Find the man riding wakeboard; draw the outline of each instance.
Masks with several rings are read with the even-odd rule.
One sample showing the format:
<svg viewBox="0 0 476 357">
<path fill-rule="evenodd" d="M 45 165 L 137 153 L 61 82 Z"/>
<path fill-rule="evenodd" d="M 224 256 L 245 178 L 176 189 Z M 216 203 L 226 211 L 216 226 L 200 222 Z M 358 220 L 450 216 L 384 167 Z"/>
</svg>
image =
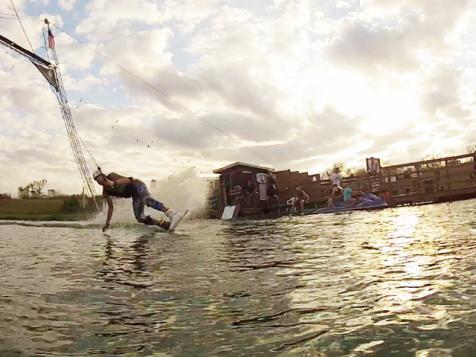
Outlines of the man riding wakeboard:
<svg viewBox="0 0 476 357">
<path fill-rule="evenodd" d="M 113 203 L 111 197 L 132 198 L 132 202 L 134 214 L 138 222 L 148 225 L 155 225 L 172 232 L 185 215 L 168 208 L 162 203 L 153 198 L 148 191 L 147 186 L 141 180 L 131 177 L 126 177 L 113 173 L 106 175 L 99 169 L 93 173 L 93 177 L 97 183 L 103 187 L 103 195 L 108 206 L 106 222 L 102 229 L 104 231 L 108 230 L 113 211 Z M 168 217 L 169 221 L 157 220 L 148 215 L 143 214 L 145 206 L 151 207 L 164 213 Z"/>
</svg>

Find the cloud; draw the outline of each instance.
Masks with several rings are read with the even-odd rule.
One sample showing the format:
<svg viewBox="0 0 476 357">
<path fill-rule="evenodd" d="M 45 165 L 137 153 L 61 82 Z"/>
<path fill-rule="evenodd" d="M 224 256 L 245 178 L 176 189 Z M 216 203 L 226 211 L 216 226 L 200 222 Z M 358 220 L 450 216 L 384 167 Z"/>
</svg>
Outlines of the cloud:
<svg viewBox="0 0 476 357">
<path fill-rule="evenodd" d="M 75 91 L 84 92 L 92 88 L 92 87 L 101 85 L 105 84 L 105 81 L 101 80 L 102 79 L 92 75 L 86 75 L 85 77 L 81 78 L 73 78 L 68 75 L 64 78 L 65 87 L 66 86 L 67 88 L 71 88 Z"/>
<path fill-rule="evenodd" d="M 77 1 L 78 0 L 59 0 L 58 3 L 61 8 L 66 11 L 69 11 L 73 10 L 74 7 Z"/>
<path fill-rule="evenodd" d="M 88 35 L 92 37 L 101 38 L 104 32 L 111 31 L 123 27 L 128 28 L 132 22 L 138 22 L 148 24 L 160 23 L 164 17 L 163 12 L 159 11 L 158 7 L 153 1 L 145 0 L 137 0 L 133 5 L 127 0 L 117 0 L 113 1 L 103 0 L 94 0 L 89 2 L 86 7 L 87 17 L 82 20 L 76 28 L 76 32 L 80 34 Z"/>
<path fill-rule="evenodd" d="M 424 84 L 426 91 L 422 96 L 421 101 L 423 107 L 428 114 L 434 115 L 438 112 L 456 110 L 455 114 L 459 117 L 464 117 L 468 112 L 462 108 L 458 108 L 460 104 L 460 84 L 462 74 L 460 70 L 449 68 L 440 68 L 433 71 L 432 75 L 428 78 Z"/>
<path fill-rule="evenodd" d="M 97 57 L 94 46 L 85 46 L 77 43 L 66 34 L 57 31 L 56 36 L 56 42 L 60 44 L 60 46 L 57 51 L 58 55 L 61 58 L 62 66 L 61 70 L 66 72 L 71 71 L 83 70 L 86 71 L 90 69 Z"/>
<path fill-rule="evenodd" d="M 278 141 L 287 139 L 291 128 L 289 123 L 275 122 L 271 119 L 267 120 L 264 118 L 256 117 L 239 113 L 219 113 L 215 112 L 209 114 L 190 117 L 175 118 L 156 121 L 155 130 L 156 137 L 165 140 L 165 141 L 178 147 L 187 147 L 193 149 L 218 146 L 222 148 L 226 146 L 231 147 L 246 145 L 256 145 L 268 141 Z"/>
<path fill-rule="evenodd" d="M 469 2 L 468 0 L 460 0 L 449 3 L 445 1 L 431 1 L 420 0 L 396 2 L 371 0 L 363 2 L 363 10 L 360 15 L 344 19 L 340 25 L 341 30 L 331 42 L 328 51 L 330 58 L 341 64 L 369 72 L 387 69 L 400 71 L 405 70 L 415 70 L 420 66 L 419 55 L 425 51 L 441 56 L 451 49 L 447 40 L 448 36 L 457 26 L 460 20 L 464 20 Z"/>
<path fill-rule="evenodd" d="M 70 33 L 88 44 L 80 45 L 60 31 L 55 31 L 58 54 L 77 129 L 86 145 L 104 168 L 146 177 L 168 176 L 184 165 L 199 165 L 201 171 L 208 171 L 234 160 L 316 172 L 340 161 L 363 167 L 365 157 L 378 155 L 385 161 L 393 163 L 418 159 L 432 153 L 458 150 L 474 142 L 476 90 L 473 66 L 476 50 L 473 43 L 475 9 L 468 0 L 444 1 L 405 0 L 398 2 L 387 0 L 341 1 L 332 4 L 301 0 L 282 0 L 263 5 L 213 0 L 190 2 L 140 0 L 139 2 L 92 0 L 85 3 L 84 13 L 66 13 L 65 18 L 54 17 L 56 23 L 78 24 Z M 17 182 L 0 174 L 0 191 L 16 188 L 18 180 L 27 182 L 44 176 L 62 190 L 78 191 L 80 186 L 57 104 L 42 77 L 31 64 L 8 52 L 0 52 L 0 165 L 14 169 L 19 174 Z M 42 40 L 39 30 L 43 16 L 52 17 L 44 7 L 30 7 L 28 1 L 18 1 L 21 13 L 34 16 L 25 24 L 40 55 Z M 27 45 L 24 36 L 16 23 L 7 20 L 4 33 L 22 45 Z M 60 6 L 67 10 L 78 2 L 61 0 Z"/>
<path fill-rule="evenodd" d="M 350 22 L 342 31 L 341 37 L 334 40 L 330 46 L 328 54 L 330 58 L 340 64 L 347 66 L 355 66 L 362 70 L 371 72 L 383 67 L 389 67 L 398 70 L 408 70 L 414 68 L 418 63 L 412 53 L 412 47 L 407 45 L 405 36 L 402 31 L 397 29 L 373 28 L 369 25 L 359 22 Z"/>
</svg>

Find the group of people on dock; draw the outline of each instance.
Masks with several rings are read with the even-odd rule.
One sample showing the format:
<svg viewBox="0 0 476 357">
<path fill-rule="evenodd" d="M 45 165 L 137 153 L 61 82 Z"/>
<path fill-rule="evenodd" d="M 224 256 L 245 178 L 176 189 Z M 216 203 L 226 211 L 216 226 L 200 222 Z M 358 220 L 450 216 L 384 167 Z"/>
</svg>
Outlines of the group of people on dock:
<svg viewBox="0 0 476 357">
<path fill-rule="evenodd" d="M 373 193 L 369 192 L 365 188 L 358 193 L 358 198 L 354 198 L 352 188 L 348 185 L 344 188 L 342 185 L 342 178 L 339 167 L 335 167 L 330 176 L 331 187 L 329 193 L 329 197 L 327 201 L 327 207 L 330 209 L 344 208 L 349 209 L 367 206 L 379 205 L 385 202 L 382 198 Z M 291 213 L 299 213 L 304 214 L 304 210 L 305 204 L 310 202 L 310 195 L 306 192 L 304 190 L 302 186 L 297 186 L 295 190 L 295 196 L 291 197 L 287 202 L 288 207 L 290 208 Z"/>
<path fill-rule="evenodd" d="M 357 198 L 352 197 L 353 191 L 349 185 L 344 188 L 341 185 L 342 177 L 341 177 L 339 168 L 337 167 L 331 175 L 330 179 L 332 185 L 331 194 L 327 202 L 328 208 L 337 208 L 337 206 L 341 208 L 355 208 L 383 204 L 381 203 L 385 202 L 382 198 L 371 192 L 370 192 L 365 188 L 359 192 L 359 197 Z"/>
<path fill-rule="evenodd" d="M 296 186 L 285 188 L 286 193 L 278 191 L 278 180 L 276 175 L 272 172 L 262 173 L 253 174 L 247 173 L 241 177 L 233 177 L 238 184 L 230 185 L 226 192 L 227 204 L 238 206 L 241 209 L 252 209 L 256 207 L 261 207 L 268 210 L 282 208 L 283 203 L 281 195 L 286 195 L 285 207 L 290 214 L 305 214 L 310 203 L 316 203 L 307 190 L 306 186 L 300 184 Z M 347 183 L 342 177 L 340 167 L 335 167 L 329 176 L 330 186 L 326 199 L 326 210 L 359 209 L 371 206 L 385 205 L 385 200 L 366 188 L 357 192 L 353 192 L 351 185 Z M 318 210 L 318 206 L 314 206 L 309 212 Z M 317 182 L 317 178 L 313 177 L 313 182 Z"/>
</svg>

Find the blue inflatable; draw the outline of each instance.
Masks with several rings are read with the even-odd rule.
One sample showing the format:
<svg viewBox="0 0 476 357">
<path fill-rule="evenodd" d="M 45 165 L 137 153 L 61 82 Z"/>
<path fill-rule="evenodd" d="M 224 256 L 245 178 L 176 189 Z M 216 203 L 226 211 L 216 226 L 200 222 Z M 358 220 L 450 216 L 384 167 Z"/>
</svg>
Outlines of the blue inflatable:
<svg viewBox="0 0 476 357">
<path fill-rule="evenodd" d="M 361 197 L 350 202 L 339 201 L 335 203 L 335 207 L 326 207 L 315 210 L 314 213 L 332 213 L 348 211 L 365 210 L 380 209 L 388 207 L 387 202 L 381 198 L 371 193 L 367 193 Z"/>
</svg>

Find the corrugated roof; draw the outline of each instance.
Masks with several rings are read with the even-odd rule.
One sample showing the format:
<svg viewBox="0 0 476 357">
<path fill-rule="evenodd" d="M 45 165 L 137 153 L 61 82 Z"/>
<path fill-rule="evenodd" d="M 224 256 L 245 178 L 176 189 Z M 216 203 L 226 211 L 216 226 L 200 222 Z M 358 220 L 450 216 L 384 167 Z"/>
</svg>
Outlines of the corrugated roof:
<svg viewBox="0 0 476 357">
<path fill-rule="evenodd" d="M 220 174 L 227 170 L 228 170 L 237 166 L 243 166 L 245 167 L 257 169 L 269 171 L 274 171 L 274 169 L 272 168 L 261 166 L 250 164 L 245 163 L 241 162 L 236 162 L 234 163 L 233 163 L 224 167 L 214 170 L 213 173 L 218 174 Z"/>
</svg>

